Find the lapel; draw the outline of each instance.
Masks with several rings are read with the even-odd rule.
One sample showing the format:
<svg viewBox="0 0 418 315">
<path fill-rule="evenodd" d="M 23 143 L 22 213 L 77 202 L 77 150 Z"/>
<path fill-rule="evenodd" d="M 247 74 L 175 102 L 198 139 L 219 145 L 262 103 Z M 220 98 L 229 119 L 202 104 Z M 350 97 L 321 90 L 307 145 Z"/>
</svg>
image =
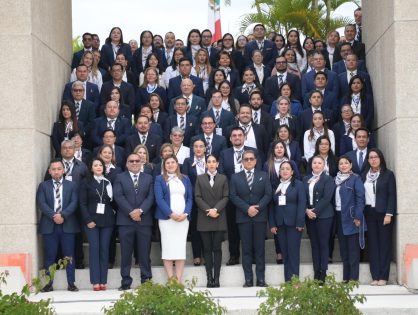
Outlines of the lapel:
<svg viewBox="0 0 418 315">
<path fill-rule="evenodd" d="M 46 182 L 46 195 L 48 203 L 51 207 L 51 204 L 53 209 L 54 207 L 54 188 L 53 181 L 52 179 Z"/>
</svg>

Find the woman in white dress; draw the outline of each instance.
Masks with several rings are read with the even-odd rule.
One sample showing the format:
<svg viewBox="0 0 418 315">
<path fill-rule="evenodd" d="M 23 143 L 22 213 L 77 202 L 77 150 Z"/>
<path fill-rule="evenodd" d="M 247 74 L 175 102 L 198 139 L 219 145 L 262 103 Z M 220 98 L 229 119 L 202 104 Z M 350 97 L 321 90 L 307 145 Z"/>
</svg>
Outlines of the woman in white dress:
<svg viewBox="0 0 418 315">
<path fill-rule="evenodd" d="M 155 216 L 159 221 L 159 226 L 161 234 L 162 257 L 168 278 L 175 278 L 178 282 L 182 281 L 186 256 L 186 244 L 193 199 L 193 195 L 191 183 L 188 177 L 181 174 L 179 164 L 176 157 L 172 156 L 165 159 L 163 163 L 163 174 L 156 177 L 154 187 L 157 207 Z M 175 274 L 173 263 L 175 261 Z"/>
</svg>

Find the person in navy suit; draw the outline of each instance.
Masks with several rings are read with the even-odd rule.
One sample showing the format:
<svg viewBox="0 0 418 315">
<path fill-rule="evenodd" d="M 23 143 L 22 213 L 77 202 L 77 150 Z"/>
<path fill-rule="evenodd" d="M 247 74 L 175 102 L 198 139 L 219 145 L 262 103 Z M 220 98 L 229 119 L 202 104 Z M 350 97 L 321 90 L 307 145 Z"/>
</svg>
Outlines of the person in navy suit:
<svg viewBox="0 0 418 315">
<path fill-rule="evenodd" d="M 346 42 L 351 44 L 352 50 L 357 56 L 359 60 L 364 60 L 366 59 L 365 48 L 365 44 L 357 41 L 355 40 L 356 32 L 356 25 L 354 24 L 349 24 L 345 26 L 344 33 L 345 38 Z M 334 54 L 333 62 L 335 63 L 341 60 L 341 55 L 340 53 L 341 45 L 337 45 L 335 49 Z"/>
<path fill-rule="evenodd" d="M 179 61 L 179 75 L 170 79 L 169 81 L 169 85 L 167 93 L 168 99 L 170 102 L 174 98 L 179 96 L 182 94 L 181 89 L 181 83 L 184 78 L 189 78 L 194 83 L 193 94 L 204 98 L 203 82 L 199 78 L 195 76 L 190 74 L 191 73 L 192 65 L 191 60 L 187 58 L 181 58 Z"/>
<path fill-rule="evenodd" d="M 253 123 L 260 125 L 264 127 L 266 131 L 267 141 L 270 142 L 274 135 L 273 124 L 274 126 L 274 121 L 272 117 L 268 111 L 269 106 L 263 103 L 263 97 L 262 92 L 258 90 L 254 90 L 250 95 L 249 103 L 252 109 Z"/>
<path fill-rule="evenodd" d="M 116 55 L 119 52 L 123 52 L 128 62 L 131 62 L 132 58 L 131 48 L 130 48 L 129 44 L 125 43 L 124 44 L 122 30 L 118 27 L 113 27 L 110 32 L 108 38 L 106 38 L 105 43 L 101 49 L 101 64 L 105 70 L 110 71 L 111 66 L 114 64 Z"/>
<path fill-rule="evenodd" d="M 264 61 L 262 53 L 259 49 L 255 49 L 252 53 L 252 58 L 253 63 L 248 66 L 248 68 L 252 69 L 254 72 L 256 76 L 256 81 L 259 85 L 264 87 L 266 79 L 270 77 L 271 76 L 272 68 L 269 66 L 264 64 L 263 61 Z"/>
<path fill-rule="evenodd" d="M 152 109 L 153 119 L 154 122 L 158 123 L 161 127 L 163 130 L 164 128 L 165 122 L 168 118 L 168 114 L 165 110 L 165 105 L 159 95 L 154 93 L 151 93 L 149 97 L 149 103 Z"/>
<path fill-rule="evenodd" d="M 291 114 L 291 101 L 288 97 L 284 96 L 280 96 L 276 103 L 276 109 L 277 107 L 276 113 L 274 117 L 273 126 L 274 133 L 276 134 L 280 126 L 284 125 L 288 126 L 289 132 L 292 138 L 299 142 L 303 135 L 300 130 L 299 122 L 297 119 L 297 117 Z"/>
<path fill-rule="evenodd" d="M 212 37 L 213 39 L 212 32 L 208 29 L 206 29 L 201 32 L 201 46 L 208 51 L 209 57 L 209 61 L 212 67 L 216 67 L 217 56 L 219 52 L 220 51 L 216 48 L 212 46 Z"/>
<path fill-rule="evenodd" d="M 195 116 L 186 114 L 188 105 L 187 103 L 187 99 L 183 97 L 177 97 L 175 103 L 175 114 L 171 115 L 168 117 L 164 126 L 164 138 L 165 142 L 170 142 L 170 134 L 173 127 L 179 127 L 185 131 L 183 143 L 185 146 L 190 147 L 190 142 L 191 138 L 195 135 L 198 127 L 198 120 Z"/>
<path fill-rule="evenodd" d="M 138 77 L 130 70 L 129 69 L 128 60 L 123 52 L 118 52 L 116 55 L 115 61 L 114 63 L 122 64 L 123 70 L 122 76 L 124 81 L 129 83 L 133 85 L 135 92 L 139 84 L 139 77 Z M 103 82 L 111 81 L 112 77 L 110 72 L 106 72 L 106 74 L 103 78 Z"/>
<path fill-rule="evenodd" d="M 155 214 L 155 218 L 159 220 L 159 226 L 161 234 L 162 257 L 168 278 L 171 279 L 174 275 L 174 270 L 173 262 L 175 262 L 175 276 L 177 281 L 181 283 L 185 265 L 187 233 L 191 217 L 191 213 L 193 201 L 193 192 L 190 180 L 187 176 L 181 174 L 179 164 L 175 156 L 167 157 L 163 162 L 163 174 L 156 177 L 154 186 L 155 194 L 155 198 L 157 206 Z"/>
<path fill-rule="evenodd" d="M 107 101 L 105 109 L 105 117 L 100 117 L 95 119 L 90 136 L 91 136 L 91 141 L 95 147 L 100 146 L 103 142 L 102 138 L 105 130 L 111 129 L 115 132 L 116 136 L 116 144 L 120 146 L 124 145 L 127 137 L 131 134 L 131 129 L 130 122 L 127 118 L 123 118 L 119 116 L 120 111 L 118 105 L 115 101 Z"/>
<path fill-rule="evenodd" d="M 250 97 L 251 93 L 255 90 L 261 90 L 262 88 L 260 84 L 256 81 L 256 75 L 255 70 L 252 69 L 248 67 L 244 70 L 243 74 L 242 79 L 243 84 L 238 86 L 234 89 L 234 95 L 235 99 L 237 99 L 240 105 L 245 104 L 249 104 Z"/>
<path fill-rule="evenodd" d="M 352 163 L 352 171 L 359 175 L 363 173 L 365 169 L 369 167 L 369 163 L 366 158 L 368 149 L 369 137 L 369 131 L 365 128 L 359 128 L 355 131 L 354 138 L 355 136 L 355 141 L 357 145 L 357 149 L 352 151 L 347 152 L 345 155 L 349 157 Z"/>
<path fill-rule="evenodd" d="M 282 252 L 284 267 L 284 271 L 285 281 L 290 281 L 293 275 L 299 276 L 300 254 L 300 248 L 302 232 L 305 225 L 306 193 L 303 183 L 295 178 L 294 171 L 292 163 L 288 161 L 284 161 L 280 166 L 279 180 L 280 182 L 273 195 L 274 206 L 269 213 L 269 223 L 270 229 L 273 234 L 277 234 Z"/>
<path fill-rule="evenodd" d="M 339 155 L 345 154 L 357 148 L 355 137 L 355 133 L 358 128 L 366 128 L 365 122 L 361 114 L 353 114 L 350 120 L 350 125 L 346 133 L 341 137 L 340 142 L 340 146 Z M 366 148 L 374 148 L 375 146 L 374 138 L 372 133 L 369 133 L 369 140 Z M 350 105 L 346 105 L 350 107 L 350 111 L 352 109 Z"/>
<path fill-rule="evenodd" d="M 236 69 L 232 59 L 232 57 L 229 52 L 223 50 L 219 52 L 218 57 L 217 64 L 217 68 L 213 69 L 212 73 L 218 69 L 222 70 L 224 71 L 226 80 L 228 80 L 233 88 L 235 88 L 241 84 L 241 80 L 239 71 Z"/>
<path fill-rule="evenodd" d="M 344 104 L 339 108 L 340 114 L 340 118 L 338 122 L 336 122 L 332 128 L 335 138 L 335 148 L 336 150 L 335 155 L 338 156 L 342 155 L 340 152 L 340 148 L 342 140 L 342 138 L 349 130 L 351 126 L 350 122 L 352 117 L 354 113 L 353 112 L 350 104 Z"/>
<path fill-rule="evenodd" d="M 126 163 L 126 157 L 124 148 L 115 144 L 117 139 L 115 131 L 111 129 L 107 129 L 103 132 L 102 137 L 102 144 L 94 149 L 93 152 L 93 156 L 99 156 L 103 147 L 103 145 L 107 145 L 111 147 L 114 155 L 114 158 L 113 165 L 122 169 L 122 171 L 125 167 Z"/>
<path fill-rule="evenodd" d="M 149 103 L 142 106 L 139 112 L 139 115 L 142 115 L 147 116 L 150 122 L 150 127 L 149 131 L 152 135 L 153 134 L 160 136 L 162 139 L 164 136 L 163 130 L 160 124 L 155 122 L 154 119 L 153 111 Z"/>
<path fill-rule="evenodd" d="M 255 40 L 247 43 L 244 49 L 244 57 L 246 65 L 249 66 L 252 62 L 251 58 L 252 56 L 252 52 L 256 49 L 260 50 L 263 56 L 264 64 L 272 68 L 274 65 L 275 58 L 277 57 L 277 50 L 274 43 L 269 40 L 265 40 L 265 28 L 263 24 L 256 24 L 253 29 L 253 33 Z"/>
<path fill-rule="evenodd" d="M 74 183 L 64 179 L 64 164 L 60 159 L 51 160 L 48 171 L 51 178 L 39 184 L 36 196 L 37 205 L 41 211 L 41 216 L 39 224 L 39 233 L 42 234 L 44 254 L 44 269 L 48 270 L 51 265 L 53 265 L 56 259 L 59 245 L 61 248 L 62 254 L 66 257 L 74 258 L 75 234 L 80 231 L 75 212 L 77 208 L 78 198 L 78 189 Z M 66 270 L 68 286 L 68 291 L 79 291 L 75 284 L 75 262 L 72 258 L 68 263 Z M 43 287 L 41 292 L 48 292 L 53 291 L 53 281 L 51 281 Z"/>
<path fill-rule="evenodd" d="M 79 201 L 83 224 L 89 243 L 89 261 L 90 281 L 93 286 L 93 291 L 106 290 L 109 255 L 109 246 L 115 222 L 115 217 L 111 202 L 113 198 L 112 183 L 105 177 L 106 167 L 104 161 L 99 158 L 94 158 L 91 163 L 90 168 L 91 175 L 85 178 L 80 185 L 80 192 Z"/>
<path fill-rule="evenodd" d="M 328 77 L 327 73 L 321 71 L 317 71 L 314 76 L 314 90 L 320 91 L 323 95 L 323 100 L 322 107 L 332 111 L 333 112 L 333 116 L 337 116 L 339 106 L 338 97 L 338 92 L 330 91 L 327 85 L 328 81 Z M 310 91 L 304 95 L 304 108 L 308 108 L 310 106 L 309 99 Z"/>
<path fill-rule="evenodd" d="M 152 32 L 148 30 L 143 30 L 140 35 L 140 45 L 133 55 L 132 59 L 131 68 L 135 75 L 139 77 L 140 73 L 144 71 L 145 65 L 146 60 L 149 54 L 155 53 L 159 56 L 158 60 L 162 61 L 163 59 L 162 51 L 154 46 L 153 41 L 153 36 Z"/>
<path fill-rule="evenodd" d="M 369 94 L 373 99 L 373 91 L 370 79 L 370 75 L 365 71 L 358 67 L 359 62 L 355 54 L 349 53 L 346 58 L 345 61 L 346 70 L 344 72 L 338 73 L 339 87 L 340 91 L 339 93 L 340 97 L 347 95 L 349 91 L 349 83 L 351 78 L 355 75 L 360 76 L 364 81 L 367 94 Z"/>
<path fill-rule="evenodd" d="M 130 154 L 127 159 L 126 167 L 127 171 L 117 175 L 113 188 L 115 198 L 118 208 L 116 223 L 118 225 L 119 237 L 121 248 L 121 274 L 122 278 L 119 290 L 129 290 L 132 283 L 132 279 L 130 272 L 132 261 L 133 247 L 136 239 L 136 244 L 139 257 L 139 262 L 141 274 L 141 283 L 151 280 L 152 276 L 150 257 L 152 227 L 153 221 L 153 215 L 151 211 L 154 201 L 153 176 L 140 171 L 141 164 L 138 154 Z"/>
<path fill-rule="evenodd" d="M 286 143 L 286 149 L 288 156 L 289 154 L 289 159 L 295 162 L 298 168 L 299 168 L 300 165 L 302 160 L 302 156 L 299 143 L 295 140 L 294 139 L 290 129 L 288 125 L 284 124 L 285 125 L 280 125 L 276 131 L 276 138 L 274 139 L 281 140 L 285 143 Z"/>
<path fill-rule="evenodd" d="M 367 228 L 363 213 L 365 202 L 365 189 L 361 177 L 353 173 L 352 168 L 353 164 L 351 159 L 346 155 L 339 157 L 338 165 L 339 171 L 335 179 L 336 186 L 335 197 L 335 204 L 337 223 L 337 232 L 339 240 L 340 252 L 343 264 L 343 281 L 347 282 L 351 280 L 359 281 L 360 248 L 364 248 L 365 243 L 364 234 Z"/>
<path fill-rule="evenodd" d="M 128 155 L 132 153 L 138 144 L 145 144 L 148 150 L 149 154 L 149 160 L 152 161 L 157 158 L 160 148 L 162 144 L 162 138 L 157 135 L 149 133 L 150 127 L 150 119 L 146 116 L 138 116 L 135 126 L 135 132 L 126 138 L 125 147 L 125 154 Z"/>
<path fill-rule="evenodd" d="M 231 176 L 230 185 L 230 199 L 236 208 L 236 222 L 238 225 L 243 251 L 242 263 L 245 279 L 244 287 L 252 287 L 254 284 L 252 267 L 253 257 L 256 265 L 256 285 L 260 287 L 267 286 L 265 279 L 265 234 L 267 226 L 268 208 L 272 194 L 272 190 L 269 178 L 267 173 L 255 169 L 257 161 L 255 152 L 251 150 L 243 151 L 242 162 L 243 170 Z"/>
<path fill-rule="evenodd" d="M 153 67 L 147 67 L 144 72 L 144 81 L 142 85 L 137 89 L 136 96 L 136 100 L 135 113 L 137 113 L 143 105 L 149 103 L 150 95 L 154 93 L 159 95 L 164 103 L 167 104 L 168 101 L 167 96 L 166 89 L 159 85 L 159 77 L 157 69 Z"/>
<path fill-rule="evenodd" d="M 204 141 L 206 148 L 206 155 L 211 154 L 219 158 L 220 152 L 227 148 L 227 143 L 225 137 L 216 133 L 215 130 L 216 126 L 214 118 L 208 115 L 202 117 L 201 124 L 201 128 L 204 132 L 195 136 L 191 139 L 191 143 L 194 143 L 198 139 Z"/>
<path fill-rule="evenodd" d="M 386 285 L 389 278 L 390 265 L 392 254 L 392 242 L 394 219 L 394 215 L 396 215 L 397 201 L 396 180 L 393 172 L 386 167 L 386 163 L 383 154 L 379 149 L 374 148 L 368 151 L 367 158 L 370 165 L 362 174 L 365 190 L 365 203 L 366 205 L 364 213 L 367 224 L 368 232 L 367 236 L 369 252 L 370 270 L 372 277 L 372 281 L 371 285 L 377 285 L 382 286 Z"/>
<path fill-rule="evenodd" d="M 332 202 L 335 189 L 335 184 L 333 178 L 325 173 L 325 167 L 326 163 L 323 157 L 317 155 L 312 158 L 312 172 L 307 174 L 303 180 L 305 186 L 306 196 L 306 225 L 311 244 L 313 265 L 314 269 L 314 279 L 324 282 L 327 275 L 329 252 L 329 240 L 333 226 L 334 210 Z"/>
<path fill-rule="evenodd" d="M 275 59 L 275 64 L 276 74 L 268 78 L 265 83 L 264 88 L 264 99 L 266 104 L 271 105 L 280 95 L 280 88 L 282 84 L 287 83 L 290 85 L 292 93 L 292 98 L 300 101 L 302 100 L 301 89 L 301 82 L 298 76 L 292 74 L 287 71 L 287 62 L 285 57 L 281 56 Z"/>
<path fill-rule="evenodd" d="M 92 34 L 88 32 L 87 32 L 82 35 L 82 37 L 83 49 L 80 50 L 74 53 L 73 56 L 71 66 L 72 69 L 76 68 L 80 63 L 82 57 L 84 53 L 84 52 L 93 50 L 92 49 Z"/>
<path fill-rule="evenodd" d="M 206 103 L 204 98 L 197 95 L 193 93 L 194 85 L 192 80 L 187 78 L 182 80 L 180 85 L 181 93 L 178 97 L 182 97 L 187 99 L 187 114 L 194 116 L 199 120 L 201 115 L 206 109 Z M 174 106 L 176 102 L 177 97 L 172 99 L 171 99 L 168 111 L 169 115 L 173 115 L 175 111 Z"/>
</svg>

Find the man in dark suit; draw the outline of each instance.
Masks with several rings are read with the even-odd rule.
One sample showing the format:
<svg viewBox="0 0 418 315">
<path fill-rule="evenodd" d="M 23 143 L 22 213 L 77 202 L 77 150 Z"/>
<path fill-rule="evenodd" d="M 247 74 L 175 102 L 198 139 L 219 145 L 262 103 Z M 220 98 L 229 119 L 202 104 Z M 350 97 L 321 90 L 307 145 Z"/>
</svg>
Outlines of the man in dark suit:
<svg viewBox="0 0 418 315">
<path fill-rule="evenodd" d="M 352 161 L 352 171 L 357 174 L 361 175 L 368 166 L 369 168 L 369 163 L 366 158 L 368 149 L 369 137 L 369 131 L 365 128 L 358 128 L 355 132 L 355 141 L 357 145 L 357 149 L 352 151 L 347 152 L 346 154 Z"/>
<path fill-rule="evenodd" d="M 242 163 L 244 169 L 239 173 L 232 175 L 230 183 L 230 199 L 236 208 L 236 222 L 238 225 L 242 246 L 242 263 L 245 279 L 244 287 L 253 287 L 253 278 L 252 263 L 254 257 L 256 265 L 256 285 L 262 287 L 267 286 L 265 282 L 265 232 L 267 227 L 268 209 L 272 194 L 272 187 L 267 173 L 254 169 L 257 162 L 255 152 L 249 150 L 243 152 Z"/>
<path fill-rule="evenodd" d="M 335 143 L 335 156 L 340 156 L 340 149 L 341 139 L 343 135 L 345 135 L 350 127 L 351 119 L 353 115 L 354 114 L 352 109 L 351 104 L 343 104 L 340 108 L 340 113 L 339 122 L 335 123 L 332 129 L 334 133 Z"/>
<path fill-rule="evenodd" d="M 50 179 L 43 182 L 39 185 L 36 196 L 37 204 L 41 212 L 41 216 L 39 224 L 39 232 L 43 237 L 44 261 L 44 269 L 47 270 L 55 262 L 59 248 L 60 245 L 63 256 L 74 258 L 75 233 L 80 231 L 78 223 L 75 214 L 78 202 L 78 190 L 75 184 L 63 178 L 64 172 L 64 166 L 61 160 L 56 159 L 50 162 L 48 171 Z M 66 268 L 68 287 L 68 291 L 79 291 L 75 284 L 75 263 L 72 259 L 68 264 Z M 52 283 L 52 279 L 40 292 L 48 292 L 53 291 Z"/>
<path fill-rule="evenodd" d="M 105 105 L 110 99 L 111 92 L 114 87 L 119 87 L 125 104 L 129 106 L 131 110 L 131 114 L 134 113 L 135 105 L 135 92 L 133 86 L 129 83 L 122 80 L 123 76 L 123 65 L 116 63 L 111 66 L 111 72 L 112 80 L 104 83 L 101 90 L 100 95 L 100 101 L 101 105 Z"/>
<path fill-rule="evenodd" d="M 269 112 L 270 106 L 263 104 L 263 99 L 261 91 L 255 89 L 250 95 L 250 104 L 252 111 L 253 123 L 263 126 L 266 131 L 267 139 L 268 143 L 272 140 L 274 135 L 273 126 L 274 121 L 273 118 Z"/>
<path fill-rule="evenodd" d="M 344 30 L 344 34 L 346 41 L 347 42 L 351 44 L 352 50 L 354 54 L 356 54 L 359 60 L 364 60 L 366 59 L 365 50 L 365 44 L 362 43 L 355 40 L 356 34 L 356 25 L 354 24 L 350 24 L 346 25 Z M 336 46 L 334 53 L 333 63 L 335 63 L 341 60 L 340 50 L 341 46 L 341 44 Z"/>
<path fill-rule="evenodd" d="M 132 153 L 137 145 L 141 144 L 145 144 L 148 150 L 149 160 L 152 163 L 158 156 L 159 158 L 160 148 L 162 144 L 162 140 L 160 136 L 153 134 L 149 133 L 150 126 L 150 122 L 147 116 L 140 115 L 142 116 L 138 116 L 135 127 L 136 128 L 136 132 L 126 138 L 125 149 L 125 154 L 128 155 Z"/>
<path fill-rule="evenodd" d="M 126 157 L 124 147 L 115 144 L 117 140 L 116 134 L 114 130 L 112 129 L 107 129 L 103 132 L 102 137 L 102 144 L 104 145 L 108 145 L 112 147 L 115 155 L 116 165 L 114 166 L 118 166 L 123 170 L 124 170 L 126 162 Z M 93 156 L 97 156 L 98 151 L 101 147 L 101 145 L 93 149 Z"/>
<path fill-rule="evenodd" d="M 198 139 L 200 139 L 206 143 L 206 155 L 212 154 L 219 158 L 220 152 L 228 147 L 224 136 L 216 134 L 214 131 L 216 126 L 214 118 L 208 115 L 203 117 L 201 123 L 201 128 L 204 132 L 200 134 L 195 136 L 191 139 L 191 145 Z M 192 147 L 191 149 L 191 156 L 192 154 Z"/>
<path fill-rule="evenodd" d="M 275 67 L 278 74 L 268 78 L 265 83 L 264 96 L 264 100 L 267 105 L 271 106 L 273 102 L 277 100 L 280 95 L 279 89 L 281 85 L 286 82 L 291 86 L 293 99 L 302 100 L 301 91 L 301 82 L 299 78 L 295 75 L 287 72 L 287 62 L 285 57 L 277 57 L 275 60 Z"/>
<path fill-rule="evenodd" d="M 202 41 L 201 39 L 201 46 L 208 51 L 210 64 L 214 69 L 216 66 L 217 58 L 219 53 L 218 49 L 212 46 L 212 32 L 208 29 L 206 29 L 201 32 Z"/>
<path fill-rule="evenodd" d="M 96 118 L 93 125 L 91 133 L 91 140 L 94 146 L 99 146 L 103 144 L 102 138 L 103 134 L 106 129 L 110 129 L 114 130 L 117 138 L 115 143 L 120 146 L 124 145 L 127 137 L 131 134 L 131 123 L 127 118 L 123 118 L 119 116 L 119 109 L 118 104 L 114 101 L 107 101 L 105 109 L 105 116 L 103 117 Z"/>
<path fill-rule="evenodd" d="M 191 75 L 192 63 L 188 58 L 181 58 L 179 61 L 179 69 L 180 75 L 170 79 L 169 82 L 169 86 L 167 94 L 170 101 L 176 97 L 180 96 L 182 94 L 180 85 L 182 80 L 186 78 L 191 79 L 194 85 L 193 94 L 204 98 L 204 93 L 202 81 L 201 79 L 193 75 Z"/>
<path fill-rule="evenodd" d="M 274 65 L 275 59 L 277 56 L 277 50 L 274 43 L 269 40 L 265 40 L 265 28 L 263 24 L 256 24 L 253 29 L 253 34 L 256 39 L 247 43 L 244 49 L 244 55 L 246 66 L 248 66 L 253 63 L 251 58 L 254 50 L 257 49 L 262 52 L 264 64 L 272 68 Z"/>
<path fill-rule="evenodd" d="M 150 258 L 151 236 L 152 232 L 153 216 L 151 209 L 154 200 L 152 176 L 140 171 L 141 166 L 139 156 L 135 154 L 130 154 L 127 159 L 127 171 L 118 175 L 113 186 L 115 199 L 118 205 L 118 209 L 116 223 L 119 227 L 119 236 L 121 248 L 121 274 L 122 278 L 119 290 L 129 290 L 132 283 L 132 278 L 130 275 L 130 271 L 132 263 L 132 257 L 134 244 L 136 244 L 139 258 L 139 263 L 141 270 L 141 283 L 152 279 L 152 275 Z"/>
<path fill-rule="evenodd" d="M 334 114 L 331 110 L 322 107 L 323 97 L 320 91 L 313 90 L 310 94 L 309 99 L 310 107 L 306 109 L 300 114 L 298 118 L 300 126 L 299 130 L 300 130 L 302 136 L 306 131 L 312 127 L 312 119 L 314 111 L 323 111 L 328 128 L 332 128 L 334 120 Z"/>
<path fill-rule="evenodd" d="M 163 60 L 164 72 L 167 67 L 171 65 L 173 59 L 175 40 L 175 34 L 172 32 L 168 32 L 165 34 L 164 41 L 164 46 L 165 46 L 162 50 Z"/>
<path fill-rule="evenodd" d="M 183 79 L 180 85 L 181 93 L 183 93 L 179 96 L 187 99 L 187 114 L 194 116 L 199 120 L 201 115 L 206 109 L 206 102 L 204 98 L 197 95 L 193 93 L 194 85 L 192 79 Z M 169 109 L 169 115 L 174 115 L 174 106 L 176 98 L 171 99 Z"/>
<path fill-rule="evenodd" d="M 323 100 L 322 107 L 333 111 L 334 115 L 337 115 L 339 104 L 338 98 L 338 94 L 330 90 L 328 86 L 328 74 L 322 71 L 319 71 L 314 74 L 314 89 L 312 90 L 317 90 L 321 92 L 323 96 Z M 310 107 L 309 99 L 310 91 L 304 95 L 304 108 Z"/>
<path fill-rule="evenodd" d="M 139 82 L 139 77 L 135 76 L 133 72 L 128 69 L 128 61 L 125 55 L 122 51 L 118 51 L 116 55 L 115 62 L 121 64 L 123 68 L 122 78 L 126 78 L 125 79 L 124 81 L 130 83 L 134 88 L 134 92 L 138 88 Z M 103 77 L 103 82 L 111 81 L 113 79 L 110 73 L 108 72 L 105 74 L 107 75 Z"/>
<path fill-rule="evenodd" d="M 346 59 L 348 55 L 353 54 L 355 55 L 349 42 L 346 42 L 341 44 L 340 49 L 340 53 L 341 59 L 337 62 L 333 64 L 332 71 L 338 74 L 347 71 L 346 64 Z M 367 72 L 367 69 L 364 60 L 358 60 L 358 56 L 357 58 L 357 68 L 362 71 Z"/>
<path fill-rule="evenodd" d="M 172 127 L 179 127 L 185 131 L 184 136 L 183 145 L 190 147 L 190 142 L 191 138 L 195 135 L 198 127 L 198 120 L 195 116 L 187 114 L 187 99 L 181 96 L 176 98 L 174 107 L 175 113 L 169 116 L 166 121 L 164 125 L 164 138 L 165 142 L 170 142 L 170 135 Z"/>
<path fill-rule="evenodd" d="M 73 69 L 77 67 L 80 63 L 81 59 L 83 55 L 86 51 L 92 51 L 92 34 L 87 32 L 82 35 L 82 37 L 83 49 L 80 50 L 74 53 L 73 55 L 71 67 Z"/>
<path fill-rule="evenodd" d="M 76 71 L 76 77 L 78 81 L 83 83 L 84 91 L 82 98 L 87 100 L 94 104 L 95 112 L 99 107 L 100 101 L 99 90 L 97 85 L 93 83 L 87 81 L 88 75 L 88 69 L 86 65 L 81 64 L 77 66 Z M 66 84 L 63 93 L 62 100 L 72 100 L 72 82 Z"/>
</svg>

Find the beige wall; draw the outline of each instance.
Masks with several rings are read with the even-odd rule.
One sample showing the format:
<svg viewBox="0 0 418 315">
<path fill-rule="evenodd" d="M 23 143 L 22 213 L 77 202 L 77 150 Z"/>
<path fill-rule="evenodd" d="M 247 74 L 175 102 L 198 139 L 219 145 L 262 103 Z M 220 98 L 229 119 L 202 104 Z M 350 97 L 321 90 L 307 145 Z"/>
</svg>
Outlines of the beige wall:
<svg viewBox="0 0 418 315">
<path fill-rule="evenodd" d="M 38 216 L 35 205 L 36 189 L 38 184 L 42 179 L 51 154 L 49 135 L 57 114 L 63 87 L 69 76 L 69 63 L 71 59 L 71 33 L 72 26 L 71 1 L 63 0 L 0 0 L 0 38 L 1 82 L 0 97 L 2 108 L 2 115 L 0 121 L 0 189 L 1 193 L 0 214 L 0 252 L 30 252 L 33 256 L 33 273 L 38 269 L 38 251 L 36 225 Z"/>
<path fill-rule="evenodd" d="M 398 212 L 396 230 L 396 254 L 398 273 L 398 282 L 405 283 L 403 263 L 405 244 L 418 244 L 418 186 L 416 182 L 418 175 L 418 169 L 416 165 L 418 158 L 418 108 L 417 104 L 418 96 L 418 64 L 417 59 L 418 43 L 416 36 L 418 29 L 418 9 L 416 0 L 364 0 L 363 5 L 363 27 L 364 41 L 366 45 L 367 65 L 371 76 L 375 94 L 375 108 L 378 131 L 378 145 L 383 151 L 387 160 L 389 168 L 395 171 L 398 187 Z"/>
</svg>

